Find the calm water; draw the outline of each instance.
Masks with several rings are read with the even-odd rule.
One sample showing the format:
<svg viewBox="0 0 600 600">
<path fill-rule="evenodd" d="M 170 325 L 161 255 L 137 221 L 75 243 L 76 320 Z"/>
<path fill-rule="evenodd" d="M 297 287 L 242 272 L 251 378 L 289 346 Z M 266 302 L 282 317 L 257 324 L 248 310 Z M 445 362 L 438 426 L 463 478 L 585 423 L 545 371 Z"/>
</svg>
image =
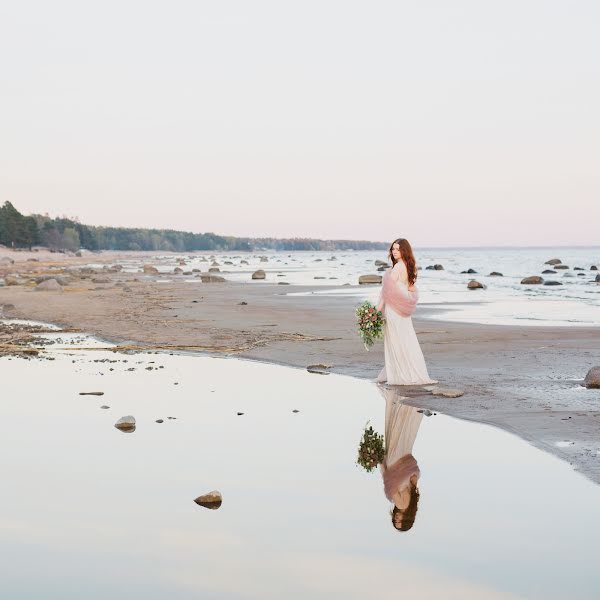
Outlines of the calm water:
<svg viewBox="0 0 600 600">
<path fill-rule="evenodd" d="M 385 429 L 385 399 L 374 384 L 336 375 L 323 376 L 282 367 L 229 359 L 160 355 L 127 355 L 101 351 L 79 351 L 68 345 L 54 347 L 51 360 L 0 359 L 1 402 L 0 437 L 2 441 L 0 515 L 0 590 L 2 598 L 88 599 L 123 598 L 163 599 L 194 598 L 366 598 L 371 596 L 425 598 L 595 598 L 600 585 L 596 548 L 600 533 L 600 489 L 556 459 L 497 429 L 440 416 L 423 417 L 412 448 L 420 470 L 418 511 L 412 529 L 404 533 L 393 529 L 380 471 L 368 473 L 356 464 L 358 444 L 367 420 L 382 434 Z M 213 512 L 195 505 L 192 499 L 215 488 L 223 494 L 223 507 Z M 122 433 L 112 426 L 120 416 L 132 414 L 138 419 L 135 433 Z M 80 391 L 104 391 L 103 397 L 79 396 Z M 76 338 L 53 333 L 68 342 Z"/>
<path fill-rule="evenodd" d="M 423 268 L 418 275 L 422 305 L 437 305 L 441 309 L 434 317 L 452 320 L 496 324 L 547 325 L 575 326 L 580 325 L 600 325 L 600 285 L 593 280 L 599 272 L 590 270 L 591 265 L 600 266 L 600 247 L 591 248 L 459 249 L 415 249 L 417 261 Z M 377 273 L 374 260 L 386 260 L 385 252 L 271 252 L 263 254 L 270 260 L 261 263 L 259 254 L 220 254 L 214 255 L 223 276 L 229 280 L 245 282 L 251 285 L 262 285 L 261 281 L 251 281 L 250 274 L 259 268 L 266 271 L 266 281 L 337 287 L 315 293 L 351 295 L 358 303 L 365 299 L 377 300 L 378 286 L 347 288 L 348 284 L 355 286 L 361 274 Z M 171 281 L 180 256 L 157 256 L 121 262 L 125 271 L 138 272 L 143 263 L 153 263 L 161 272 L 160 277 L 139 276 L 160 281 Z M 559 286 L 521 285 L 521 278 L 532 275 L 539 275 L 550 266 L 543 264 L 551 258 L 558 258 L 571 268 L 543 277 L 563 284 Z M 199 256 L 188 257 L 184 270 L 200 269 L 206 271 L 213 261 L 203 262 Z M 488 286 L 486 290 L 468 290 L 466 286 L 471 277 Z M 431 271 L 424 268 L 437 263 L 444 265 L 444 271 Z M 191 284 L 201 286 L 198 279 L 180 275 Z M 478 271 L 474 276 L 460 273 L 470 268 Z M 503 277 L 489 277 L 492 271 L 502 272 Z M 240 264 L 244 259 L 249 265 Z"/>
</svg>

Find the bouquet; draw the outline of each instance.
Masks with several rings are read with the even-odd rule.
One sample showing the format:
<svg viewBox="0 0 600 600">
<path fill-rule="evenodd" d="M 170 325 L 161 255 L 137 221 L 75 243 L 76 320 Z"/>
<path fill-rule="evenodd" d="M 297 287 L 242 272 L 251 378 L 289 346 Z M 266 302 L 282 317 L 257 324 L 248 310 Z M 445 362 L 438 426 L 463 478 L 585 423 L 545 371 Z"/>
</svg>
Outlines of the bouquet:
<svg viewBox="0 0 600 600">
<path fill-rule="evenodd" d="M 385 321 L 382 312 L 377 310 L 369 301 L 364 301 L 356 310 L 358 332 L 367 351 L 373 345 L 375 340 L 383 337 L 383 329 Z"/>
<path fill-rule="evenodd" d="M 357 464 L 364 468 L 367 472 L 371 472 L 375 467 L 383 461 L 384 457 L 384 441 L 383 436 L 374 431 L 372 426 L 367 423 L 364 430 L 359 446 L 358 453 Z"/>
</svg>

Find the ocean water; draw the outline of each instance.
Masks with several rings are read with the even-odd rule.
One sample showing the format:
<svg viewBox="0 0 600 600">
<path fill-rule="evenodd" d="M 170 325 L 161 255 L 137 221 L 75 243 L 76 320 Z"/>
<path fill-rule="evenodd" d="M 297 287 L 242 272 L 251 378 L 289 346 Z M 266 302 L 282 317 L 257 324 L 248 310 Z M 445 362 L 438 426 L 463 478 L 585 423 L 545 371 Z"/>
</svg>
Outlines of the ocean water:
<svg viewBox="0 0 600 600">
<path fill-rule="evenodd" d="M 430 305 L 437 309 L 432 318 L 478 323 L 499 324 L 579 326 L 600 325 L 600 284 L 594 281 L 599 271 L 590 270 L 591 265 L 600 266 L 600 247 L 562 248 L 492 248 L 414 249 L 419 267 L 420 305 Z M 365 299 L 376 301 L 379 291 L 377 286 L 357 286 L 360 274 L 378 274 L 374 262 L 387 259 L 385 252 L 269 252 L 248 254 L 180 255 L 158 255 L 138 260 L 128 260 L 121 263 L 125 272 L 138 273 L 142 264 L 153 263 L 160 272 L 160 276 L 139 275 L 159 282 L 181 277 L 191 284 L 200 284 L 198 279 L 187 275 L 174 275 L 173 271 L 178 265 L 187 272 L 195 268 L 207 271 L 213 259 L 205 260 L 211 255 L 219 265 L 220 274 L 229 280 L 261 285 L 265 282 L 251 280 L 251 274 L 258 269 L 264 269 L 267 281 L 324 287 L 314 294 L 336 295 L 343 294 L 356 298 L 357 304 Z M 552 258 L 558 258 L 570 268 L 542 277 L 562 284 L 557 286 L 523 285 L 519 282 L 526 276 L 541 275 L 543 270 L 553 268 L 543 263 Z M 467 290 L 467 284 L 472 277 L 488 287 L 484 290 Z M 445 270 L 431 271 L 425 267 L 441 263 Z M 478 272 L 472 275 L 460 273 L 471 268 Z M 503 277 L 488 276 L 493 271 L 501 272 Z M 185 258 L 186 266 L 180 266 L 177 261 Z M 261 262 L 261 256 L 267 257 L 267 262 Z M 249 265 L 240 264 L 244 259 Z"/>
<path fill-rule="evenodd" d="M 420 469 L 418 509 L 413 527 L 404 533 L 394 529 L 380 471 L 366 472 L 356 464 L 359 441 L 366 423 L 384 433 L 386 393 L 372 383 L 338 375 L 315 375 L 303 370 L 234 359 L 158 354 L 122 354 L 100 349 L 101 342 L 80 335 L 57 332 L 43 336 L 55 341 L 44 359 L 0 358 L 0 377 L 5 391 L 0 404 L 0 435 L 4 450 L 0 464 L 0 597 L 15 600 L 37 598 L 52 600 L 124 598 L 151 600 L 195 598 L 226 599 L 309 599 L 389 597 L 480 599 L 596 599 L 600 583 L 595 544 L 600 535 L 600 488 L 560 460 L 501 430 L 436 414 L 421 420 L 412 451 Z M 221 492 L 224 504 L 216 511 L 196 506 L 194 498 L 215 488 Z M 112 426 L 123 415 L 134 415 L 137 427 L 133 433 L 123 433 Z M 80 396 L 81 391 L 102 391 L 104 396 Z"/>
</svg>

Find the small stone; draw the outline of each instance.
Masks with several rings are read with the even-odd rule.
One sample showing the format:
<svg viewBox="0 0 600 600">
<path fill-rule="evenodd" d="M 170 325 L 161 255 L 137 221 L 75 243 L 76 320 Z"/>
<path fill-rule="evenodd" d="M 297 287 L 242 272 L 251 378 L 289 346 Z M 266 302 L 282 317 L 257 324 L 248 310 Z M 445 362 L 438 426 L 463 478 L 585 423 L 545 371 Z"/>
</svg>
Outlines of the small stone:
<svg viewBox="0 0 600 600">
<path fill-rule="evenodd" d="M 555 267 L 554 268 L 558 270 L 564 270 L 569 269 L 569 266 L 562 264 L 558 264 L 560 265 L 555 265 Z"/>
<path fill-rule="evenodd" d="M 503 277 L 503 274 L 499 272 L 494 271 L 490 273 L 489 276 L 502 277 Z"/>
<path fill-rule="evenodd" d="M 557 281 L 549 280 L 548 281 L 544 281 L 544 284 L 542 285 L 549 286 L 559 286 L 563 285 L 563 284 Z"/>
<path fill-rule="evenodd" d="M 237 412 L 237 416 L 243 416 L 244 414 L 244 412 Z"/>
<path fill-rule="evenodd" d="M 320 374 L 324 375 L 328 375 L 329 373 L 329 369 L 331 369 L 333 365 L 319 364 L 315 364 L 311 365 L 308 365 L 306 370 L 310 373 Z"/>
<path fill-rule="evenodd" d="M 99 407 L 102 409 L 108 409 L 111 407 L 107 405 L 103 405 Z"/>
<path fill-rule="evenodd" d="M 195 503 L 206 508 L 214 510 L 219 508 L 222 504 L 222 497 L 221 493 L 215 490 L 208 493 L 200 496 L 194 500 Z"/>
<path fill-rule="evenodd" d="M 547 269 L 543 271 L 542 270 L 542 274 L 555 274 L 558 272 L 556 271 L 551 269 Z"/>
<path fill-rule="evenodd" d="M 114 425 L 114 427 L 124 432 L 133 432 L 136 428 L 136 422 L 134 417 L 129 415 L 130 416 L 125 416 L 120 418 Z"/>
<path fill-rule="evenodd" d="M 560 259 L 556 258 L 544 262 L 546 263 L 544 264 L 551 265 L 556 265 L 561 264 L 562 261 Z"/>
<path fill-rule="evenodd" d="M 163 419 L 157 419 L 155 422 L 160 424 L 161 423 L 165 422 L 164 421 Z"/>
<path fill-rule="evenodd" d="M 243 306 L 249 305 L 248 304 L 248 302 L 244 301 L 242 301 L 237 304 Z"/>
<path fill-rule="evenodd" d="M 99 396 L 103 396 L 104 394 L 104 392 L 100 391 L 95 391 L 93 392 L 80 392 L 79 395 L 86 395 Z"/>
<path fill-rule="evenodd" d="M 486 286 L 475 280 L 471 280 L 467 285 L 468 289 L 486 289 Z"/>
<path fill-rule="evenodd" d="M 299 413 L 299 410 L 297 409 L 293 409 L 292 412 L 295 413 Z"/>
</svg>

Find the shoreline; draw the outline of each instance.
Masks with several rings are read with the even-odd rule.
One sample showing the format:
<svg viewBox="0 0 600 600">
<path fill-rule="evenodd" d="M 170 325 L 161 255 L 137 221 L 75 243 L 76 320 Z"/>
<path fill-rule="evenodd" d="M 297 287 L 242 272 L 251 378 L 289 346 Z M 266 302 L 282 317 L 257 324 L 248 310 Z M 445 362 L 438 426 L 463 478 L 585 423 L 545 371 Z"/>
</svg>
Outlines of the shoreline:
<svg viewBox="0 0 600 600">
<path fill-rule="evenodd" d="M 382 342 L 366 353 L 355 331 L 354 314 L 357 298 L 325 295 L 287 296 L 287 292 L 325 290 L 325 286 L 281 286 L 267 282 L 197 284 L 185 283 L 182 278 L 158 285 L 133 273 L 97 269 L 95 273 L 75 277 L 61 292 L 36 292 L 28 285 L 0 287 L 0 306 L 13 305 L 2 316 L 55 324 L 68 329 L 75 328 L 112 344 L 134 343 L 141 352 L 156 349 L 205 355 L 236 357 L 303 369 L 310 364 L 332 364 L 331 372 L 373 381 L 384 362 Z M 442 386 L 463 389 L 466 395 L 456 399 L 433 396 L 419 386 L 403 390 L 410 404 L 466 420 L 484 423 L 503 429 L 566 461 L 596 483 L 600 483 L 600 390 L 587 390 L 580 385 L 588 369 L 600 363 L 599 327 L 481 325 L 432 319 L 437 306 L 420 305 L 413 320 L 431 374 Z M 89 257 L 65 257 L 52 263 L 53 267 L 79 266 L 91 261 Z M 26 261 L 11 268 L 21 271 L 47 269 L 52 265 Z M 95 255 L 94 262 L 112 263 L 117 255 L 131 257 L 131 253 Z M 566 441 L 575 443 L 562 447 L 555 444 Z"/>
</svg>

